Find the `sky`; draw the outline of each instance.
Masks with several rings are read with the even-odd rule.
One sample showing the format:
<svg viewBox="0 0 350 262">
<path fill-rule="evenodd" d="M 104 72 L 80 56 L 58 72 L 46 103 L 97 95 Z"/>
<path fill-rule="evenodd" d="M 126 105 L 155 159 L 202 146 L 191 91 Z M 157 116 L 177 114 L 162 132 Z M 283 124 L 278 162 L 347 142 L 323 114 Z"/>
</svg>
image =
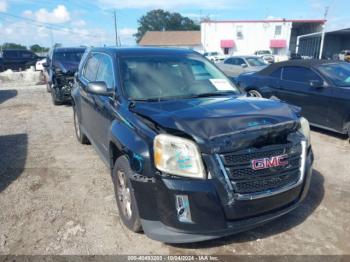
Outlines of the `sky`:
<svg viewBox="0 0 350 262">
<path fill-rule="evenodd" d="M 160 8 L 173 12 L 177 12 L 194 20 L 198 21 L 200 17 L 207 16 L 214 20 L 265 19 L 276 19 L 280 18 L 293 19 L 319 19 L 324 17 L 325 8 L 329 6 L 327 30 L 350 27 L 350 14 L 348 8 L 348 0 L 249 0 L 91 0 L 0 0 L 0 44 L 4 42 L 14 42 L 28 46 L 35 44 L 49 47 L 56 43 L 60 43 L 66 46 L 76 46 L 81 45 L 94 46 L 115 45 L 113 10 L 116 10 L 118 30 L 121 44 L 129 46 L 136 45 L 133 35 L 137 30 L 139 18 L 150 10 Z"/>
</svg>

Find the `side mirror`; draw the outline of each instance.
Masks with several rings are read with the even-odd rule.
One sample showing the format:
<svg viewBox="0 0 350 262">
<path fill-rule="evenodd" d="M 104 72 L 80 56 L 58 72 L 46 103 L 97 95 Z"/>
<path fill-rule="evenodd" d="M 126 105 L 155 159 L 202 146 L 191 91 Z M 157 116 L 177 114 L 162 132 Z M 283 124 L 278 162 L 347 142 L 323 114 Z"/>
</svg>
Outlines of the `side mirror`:
<svg viewBox="0 0 350 262">
<path fill-rule="evenodd" d="M 92 82 L 88 83 L 86 90 L 86 92 L 97 95 L 106 96 L 110 96 L 114 95 L 114 92 L 108 89 L 108 88 L 105 82 L 103 81 L 94 81 L 96 82 Z"/>
<path fill-rule="evenodd" d="M 309 85 L 310 83 L 310 87 L 318 89 L 320 89 L 324 87 L 324 81 L 320 80 L 310 80 Z"/>
<path fill-rule="evenodd" d="M 245 64 L 241 64 L 242 69 L 243 68 L 247 68 L 248 67 L 247 64 L 243 63 Z"/>
</svg>

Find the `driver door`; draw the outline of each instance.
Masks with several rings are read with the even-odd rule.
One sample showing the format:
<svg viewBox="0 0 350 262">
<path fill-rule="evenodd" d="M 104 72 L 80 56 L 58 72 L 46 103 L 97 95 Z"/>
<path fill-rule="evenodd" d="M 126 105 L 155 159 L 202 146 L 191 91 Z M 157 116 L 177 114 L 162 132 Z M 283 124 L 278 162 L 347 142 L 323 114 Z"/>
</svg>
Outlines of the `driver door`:
<svg viewBox="0 0 350 262">
<path fill-rule="evenodd" d="M 310 68 L 298 66 L 291 66 L 289 67 L 283 67 L 282 72 L 282 78 L 279 85 L 279 97 L 283 100 L 291 104 L 301 107 L 303 116 L 307 118 L 310 122 L 317 125 L 326 126 L 328 125 L 329 105 L 330 100 L 329 99 L 331 92 L 330 88 L 326 86 L 322 87 L 312 87 L 309 81 L 316 80 L 326 83 L 322 77 Z"/>
</svg>

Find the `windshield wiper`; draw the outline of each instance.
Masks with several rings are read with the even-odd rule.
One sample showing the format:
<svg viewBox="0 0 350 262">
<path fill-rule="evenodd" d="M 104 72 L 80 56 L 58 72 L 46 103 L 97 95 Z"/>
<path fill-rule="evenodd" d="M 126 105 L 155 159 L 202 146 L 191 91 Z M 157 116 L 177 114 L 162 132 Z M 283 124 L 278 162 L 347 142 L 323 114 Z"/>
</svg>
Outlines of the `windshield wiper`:
<svg viewBox="0 0 350 262">
<path fill-rule="evenodd" d="M 198 94 L 188 97 L 191 98 L 197 98 L 205 97 L 218 96 L 222 96 L 233 95 L 237 94 L 233 91 L 226 91 L 222 92 L 213 92 Z"/>
</svg>

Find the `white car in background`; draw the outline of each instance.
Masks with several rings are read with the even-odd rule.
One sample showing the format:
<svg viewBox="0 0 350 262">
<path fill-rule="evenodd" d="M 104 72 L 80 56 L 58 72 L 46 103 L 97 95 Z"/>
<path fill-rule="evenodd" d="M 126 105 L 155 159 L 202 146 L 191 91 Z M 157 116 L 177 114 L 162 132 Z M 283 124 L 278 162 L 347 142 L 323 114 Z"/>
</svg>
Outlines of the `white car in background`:
<svg viewBox="0 0 350 262">
<path fill-rule="evenodd" d="M 42 59 L 36 62 L 35 66 L 35 70 L 38 71 L 43 71 L 44 69 L 43 64 L 46 63 L 46 58 L 45 58 L 43 59 Z"/>
<path fill-rule="evenodd" d="M 222 62 L 217 64 L 217 65 L 227 76 L 232 77 L 236 77 L 241 74 L 243 73 L 250 72 L 256 72 L 261 70 L 268 66 L 268 63 L 263 60 L 262 58 L 255 56 L 233 56 L 226 59 Z"/>
<path fill-rule="evenodd" d="M 254 55 L 260 57 L 265 61 L 268 63 L 274 63 L 275 61 L 275 59 L 270 50 L 259 50 L 255 52 Z"/>
<path fill-rule="evenodd" d="M 205 52 L 203 55 L 209 60 L 215 63 L 218 63 L 224 61 L 226 58 L 226 56 L 222 54 L 221 54 L 218 52 Z"/>
</svg>

